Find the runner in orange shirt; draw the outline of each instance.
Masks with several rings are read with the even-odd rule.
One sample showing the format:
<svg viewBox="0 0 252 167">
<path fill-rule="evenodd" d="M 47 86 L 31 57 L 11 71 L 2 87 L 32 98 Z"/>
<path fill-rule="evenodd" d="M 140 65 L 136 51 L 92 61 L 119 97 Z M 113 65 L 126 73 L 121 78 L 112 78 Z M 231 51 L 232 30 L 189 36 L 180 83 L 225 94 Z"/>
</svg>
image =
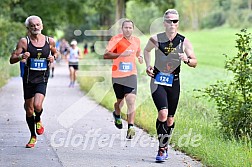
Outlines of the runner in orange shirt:
<svg viewBox="0 0 252 167">
<path fill-rule="evenodd" d="M 140 54 L 141 51 L 140 46 L 140 42 L 139 38 L 132 36 L 134 28 L 134 23 L 130 20 L 125 20 L 122 24 L 122 33 L 112 37 L 108 44 L 107 48 L 104 55 L 104 59 L 113 59 L 112 74 L 112 79 L 113 87 L 117 100 L 114 105 L 114 110 L 113 115 L 115 119 L 115 126 L 120 129 L 122 129 L 121 109 L 124 103 L 124 98 L 127 104 L 127 108 L 128 118 L 127 117 L 128 124 L 128 129 L 126 138 L 132 139 L 135 134 L 135 129 L 133 128 L 135 115 L 135 105 L 137 89 L 137 71 L 135 58 L 136 60 L 136 57 L 141 65 L 143 62 L 143 58 Z"/>
</svg>

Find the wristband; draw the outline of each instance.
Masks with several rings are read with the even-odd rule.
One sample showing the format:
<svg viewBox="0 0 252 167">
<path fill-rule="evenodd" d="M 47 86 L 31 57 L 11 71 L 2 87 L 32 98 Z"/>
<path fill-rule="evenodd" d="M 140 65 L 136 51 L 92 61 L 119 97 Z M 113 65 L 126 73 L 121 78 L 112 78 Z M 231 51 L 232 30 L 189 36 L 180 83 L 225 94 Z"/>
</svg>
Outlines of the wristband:
<svg viewBox="0 0 252 167">
<path fill-rule="evenodd" d="M 184 61 L 185 64 L 189 64 L 190 63 L 190 59 L 189 57 L 187 61 Z"/>
</svg>

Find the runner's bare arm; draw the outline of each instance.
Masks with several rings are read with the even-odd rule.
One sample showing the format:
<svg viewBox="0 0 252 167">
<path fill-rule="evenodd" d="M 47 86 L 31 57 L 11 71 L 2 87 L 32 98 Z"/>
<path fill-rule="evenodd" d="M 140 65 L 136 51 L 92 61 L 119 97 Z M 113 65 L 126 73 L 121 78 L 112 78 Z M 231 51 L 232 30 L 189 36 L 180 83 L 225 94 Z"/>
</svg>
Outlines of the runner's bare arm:
<svg viewBox="0 0 252 167">
<path fill-rule="evenodd" d="M 138 59 L 138 61 L 141 65 L 143 62 L 143 56 L 141 54 L 141 50 L 138 50 L 136 54 L 136 55 Z"/>
<path fill-rule="evenodd" d="M 119 57 L 121 55 L 117 53 L 110 52 L 106 49 L 104 56 L 104 59 L 115 59 Z"/>
<path fill-rule="evenodd" d="M 49 37 L 49 41 L 50 45 L 51 55 L 49 55 L 48 59 L 51 63 L 54 62 L 54 61 L 57 57 L 57 51 L 55 43 L 55 40 L 53 38 Z"/>
<path fill-rule="evenodd" d="M 151 61 L 151 55 L 150 53 L 153 48 L 157 47 L 157 36 L 155 35 L 156 36 L 152 36 L 149 40 L 146 46 L 145 45 L 144 54 L 144 58 L 146 65 L 146 72 L 149 76 L 153 77 L 154 75 L 153 70 L 154 68 L 150 65 Z"/>
<path fill-rule="evenodd" d="M 194 52 L 193 49 L 191 42 L 187 39 L 185 37 L 184 46 L 185 50 L 184 51 L 187 57 L 186 64 L 187 62 L 188 66 L 192 67 L 196 67 L 197 65 L 197 60 Z"/>
<path fill-rule="evenodd" d="M 27 59 L 30 55 L 30 53 L 28 52 L 24 52 L 24 53 L 22 52 L 27 50 L 27 42 L 25 38 L 21 38 L 17 44 L 16 48 L 15 49 L 12 53 L 9 61 L 11 65 L 12 64 L 16 63 L 24 59 Z"/>
<path fill-rule="evenodd" d="M 123 57 L 129 56 L 134 52 L 131 50 L 126 50 L 122 53 L 114 53 L 107 50 L 106 50 L 104 55 L 104 59 L 115 59 L 119 57 L 120 56 L 125 56 Z"/>
</svg>

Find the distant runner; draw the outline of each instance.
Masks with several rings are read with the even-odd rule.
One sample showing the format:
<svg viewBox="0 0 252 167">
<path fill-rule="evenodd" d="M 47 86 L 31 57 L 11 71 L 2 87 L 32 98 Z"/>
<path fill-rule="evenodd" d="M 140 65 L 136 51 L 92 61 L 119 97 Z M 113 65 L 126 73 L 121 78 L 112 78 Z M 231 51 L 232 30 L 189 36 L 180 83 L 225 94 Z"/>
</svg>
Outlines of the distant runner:
<svg viewBox="0 0 252 167">
<path fill-rule="evenodd" d="M 81 58 L 80 51 L 80 50 L 77 45 L 77 41 L 75 40 L 74 39 L 71 43 L 71 46 L 67 55 L 68 62 L 69 66 L 70 80 L 69 88 L 70 87 L 74 87 L 77 76 L 77 72 L 79 68 L 79 59 Z"/>
</svg>

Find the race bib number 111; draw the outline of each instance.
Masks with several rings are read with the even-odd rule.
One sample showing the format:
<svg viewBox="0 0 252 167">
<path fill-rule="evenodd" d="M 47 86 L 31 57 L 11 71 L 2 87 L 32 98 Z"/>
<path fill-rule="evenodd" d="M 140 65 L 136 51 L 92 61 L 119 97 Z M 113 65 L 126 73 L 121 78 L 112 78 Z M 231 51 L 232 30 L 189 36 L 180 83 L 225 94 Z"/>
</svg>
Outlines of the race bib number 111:
<svg viewBox="0 0 252 167">
<path fill-rule="evenodd" d="M 31 61 L 30 68 L 32 70 L 43 71 L 47 70 L 47 60 L 45 59 L 39 59 L 31 58 L 30 61 Z"/>
</svg>

